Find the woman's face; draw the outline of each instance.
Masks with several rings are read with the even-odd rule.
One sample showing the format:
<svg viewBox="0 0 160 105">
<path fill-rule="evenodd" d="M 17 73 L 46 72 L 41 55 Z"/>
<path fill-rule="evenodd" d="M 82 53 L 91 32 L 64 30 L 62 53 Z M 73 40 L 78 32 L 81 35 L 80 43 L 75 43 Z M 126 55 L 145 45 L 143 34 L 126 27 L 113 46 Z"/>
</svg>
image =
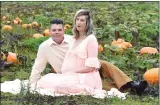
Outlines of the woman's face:
<svg viewBox="0 0 160 105">
<path fill-rule="evenodd" d="M 81 15 L 81 16 L 76 17 L 76 29 L 80 32 L 85 32 L 86 30 L 86 16 L 85 15 Z"/>
</svg>

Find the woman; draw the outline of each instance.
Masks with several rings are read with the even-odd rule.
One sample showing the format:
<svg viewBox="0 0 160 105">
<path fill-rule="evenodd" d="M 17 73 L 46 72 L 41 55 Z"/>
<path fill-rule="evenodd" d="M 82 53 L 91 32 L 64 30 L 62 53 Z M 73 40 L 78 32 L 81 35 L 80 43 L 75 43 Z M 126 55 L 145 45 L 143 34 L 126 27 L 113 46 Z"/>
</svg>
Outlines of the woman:
<svg viewBox="0 0 160 105">
<path fill-rule="evenodd" d="M 100 64 L 97 57 L 98 55 L 98 43 L 96 38 L 93 32 L 93 22 L 91 13 L 87 10 L 82 9 L 78 11 L 77 12 L 74 19 L 74 26 L 73 28 L 74 40 L 68 52 L 65 57 L 61 70 L 62 74 L 55 74 L 51 73 L 44 76 L 38 81 L 37 85 L 42 88 L 46 88 L 56 93 L 67 94 L 80 94 L 78 93 L 91 94 L 96 89 L 102 89 L 102 82 L 99 73 L 98 69 L 100 68 Z"/>
</svg>

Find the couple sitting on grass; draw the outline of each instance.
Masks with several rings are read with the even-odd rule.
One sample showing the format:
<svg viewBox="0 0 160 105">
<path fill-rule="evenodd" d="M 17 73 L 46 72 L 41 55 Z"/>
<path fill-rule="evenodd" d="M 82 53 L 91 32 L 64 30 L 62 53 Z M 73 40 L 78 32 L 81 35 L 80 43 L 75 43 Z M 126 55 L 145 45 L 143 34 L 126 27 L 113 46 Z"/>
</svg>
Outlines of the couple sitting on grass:
<svg viewBox="0 0 160 105">
<path fill-rule="evenodd" d="M 144 91 L 147 86 L 147 81 L 141 81 L 138 85 L 118 68 L 112 64 L 106 61 L 100 60 L 98 58 L 98 43 L 93 30 L 94 29 L 93 24 L 92 15 L 90 11 L 84 9 L 80 9 L 75 15 L 73 23 L 73 37 L 69 35 L 64 35 L 64 24 L 63 20 L 59 19 L 55 19 L 50 22 L 51 26 L 49 31 L 51 37 L 40 45 L 38 50 L 37 57 L 33 66 L 29 80 L 30 84 L 33 84 L 40 88 L 43 88 L 55 93 L 66 94 L 77 94 L 75 93 L 92 94 L 96 90 L 103 90 L 102 82 L 102 78 L 100 75 L 101 72 L 103 77 L 111 78 L 115 84 L 112 85 L 117 87 L 119 91 L 123 92 L 126 90 L 130 89 L 140 93 Z M 55 71 L 57 73 L 50 73 L 45 75 L 41 77 L 40 75 L 45 69 L 47 63 L 49 63 Z M 107 88 L 107 90 L 113 88 L 112 86 Z"/>
</svg>

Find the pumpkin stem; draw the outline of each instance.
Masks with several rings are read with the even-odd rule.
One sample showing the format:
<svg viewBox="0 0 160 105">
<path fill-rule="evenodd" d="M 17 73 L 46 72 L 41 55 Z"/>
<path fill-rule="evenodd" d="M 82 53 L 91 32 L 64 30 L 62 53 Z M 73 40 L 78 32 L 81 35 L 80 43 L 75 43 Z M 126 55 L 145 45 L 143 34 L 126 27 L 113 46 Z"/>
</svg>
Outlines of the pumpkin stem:
<svg viewBox="0 0 160 105">
<path fill-rule="evenodd" d="M 115 40 L 118 40 L 116 39 L 121 38 L 120 36 L 120 32 L 116 30 L 115 31 Z"/>
</svg>

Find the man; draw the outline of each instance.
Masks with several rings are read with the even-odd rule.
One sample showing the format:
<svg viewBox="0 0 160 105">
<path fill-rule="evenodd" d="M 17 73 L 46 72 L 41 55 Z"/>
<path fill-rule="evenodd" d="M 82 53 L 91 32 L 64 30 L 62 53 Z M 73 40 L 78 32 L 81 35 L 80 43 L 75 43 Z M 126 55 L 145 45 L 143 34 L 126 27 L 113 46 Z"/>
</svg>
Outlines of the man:
<svg viewBox="0 0 160 105">
<path fill-rule="evenodd" d="M 61 73 L 61 68 L 65 55 L 69 48 L 70 44 L 71 42 L 72 44 L 72 36 L 66 35 L 64 35 L 64 25 L 63 20 L 59 19 L 55 19 L 50 22 L 50 24 L 51 24 L 49 32 L 51 37 L 40 45 L 38 50 L 37 57 L 34 64 L 32 68 L 32 71 L 30 77 L 30 82 L 31 84 L 36 82 L 40 79 L 40 75 L 42 71 L 43 72 L 45 68 L 47 63 L 49 63 L 54 69 L 56 73 Z M 135 84 L 130 78 L 119 69 L 117 67 L 110 63 L 109 62 L 100 60 L 101 64 L 100 73 L 101 73 L 103 77 L 108 77 L 112 79 L 115 83 L 114 82 L 114 86 L 119 88 L 121 91 L 125 90 L 129 88 L 133 89 L 137 91 L 142 90 L 143 92 L 147 85 L 145 81 L 143 81 L 139 84 Z M 113 87 L 113 84 L 112 86 L 107 89 L 109 89 Z"/>
</svg>

